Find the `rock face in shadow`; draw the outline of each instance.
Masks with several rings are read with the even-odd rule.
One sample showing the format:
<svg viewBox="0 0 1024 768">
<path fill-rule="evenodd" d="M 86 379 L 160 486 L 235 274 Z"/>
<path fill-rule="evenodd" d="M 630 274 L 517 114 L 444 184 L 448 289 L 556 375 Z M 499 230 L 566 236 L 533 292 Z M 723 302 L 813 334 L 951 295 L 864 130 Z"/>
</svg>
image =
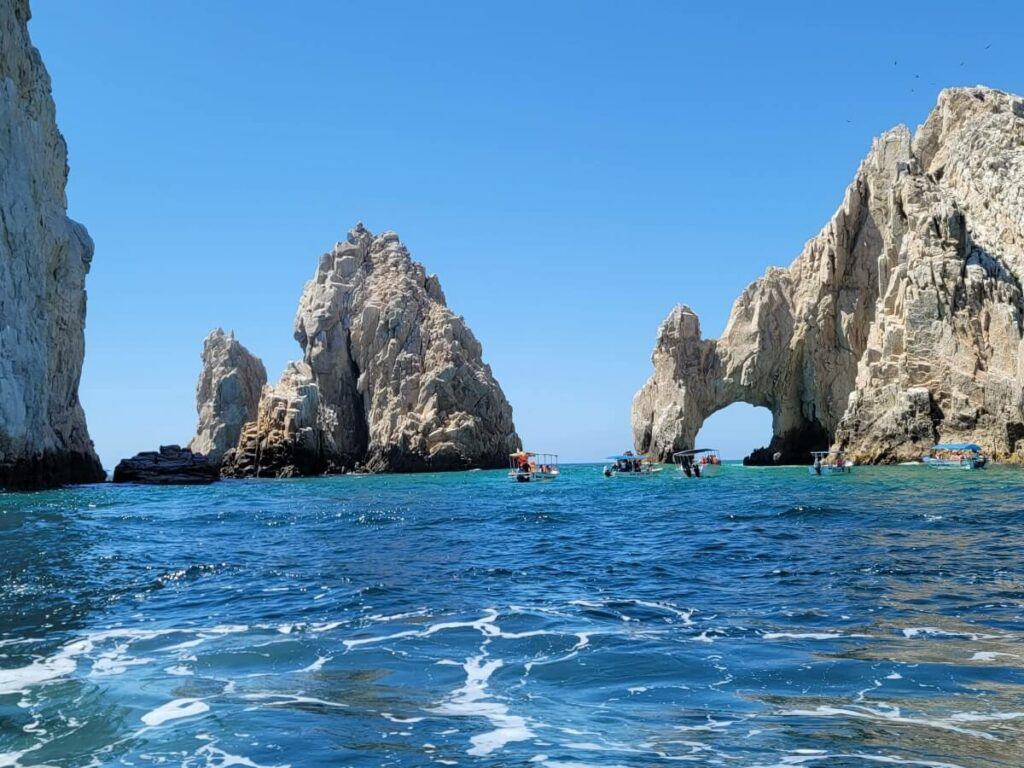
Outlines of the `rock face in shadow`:
<svg viewBox="0 0 1024 768">
<path fill-rule="evenodd" d="M 187 447 L 194 452 L 204 454 L 212 463 L 219 464 L 227 451 L 236 447 L 244 425 L 256 418 L 261 392 L 267 381 L 267 375 L 263 363 L 236 340 L 233 333 L 226 333 L 218 327 L 205 338 L 202 356 L 203 364 L 196 390 L 198 418 L 197 433 Z"/>
<path fill-rule="evenodd" d="M 489 366 L 483 362 L 481 346 L 463 320 L 448 308 L 438 280 L 413 260 L 393 231 L 374 236 L 360 224 L 321 258 L 315 277 L 305 287 L 295 321 L 295 337 L 303 349 L 303 359 L 288 366 L 277 385 L 264 388 L 256 419 L 245 426 L 236 449 L 223 459 L 225 476 L 295 476 L 360 469 L 378 472 L 410 472 L 506 466 L 508 454 L 520 448 L 510 407 Z"/>
<path fill-rule="evenodd" d="M 121 460 L 115 468 L 113 475 L 113 483 L 132 483 L 158 485 L 200 485 L 215 482 L 220 476 L 217 466 L 206 457 L 176 445 L 160 446 L 159 451 L 142 452 L 131 458 Z"/>
<path fill-rule="evenodd" d="M 754 461 L 809 462 L 808 450 L 835 445 L 860 462 L 892 462 L 918 458 L 934 441 L 977 441 L 999 460 L 1024 456 L 1024 427 L 1021 276 L 1024 272 L 1024 98 L 980 87 L 943 90 L 933 111 L 914 136 L 902 125 L 877 138 L 833 218 L 787 269 L 771 268 L 737 299 L 721 339 L 702 340 L 696 315 L 686 307 L 676 307 L 659 329 L 652 377 L 634 398 L 632 417 L 636 446 L 666 459 L 673 451 L 690 447 L 704 419 L 737 400 L 769 408 L 773 416 L 772 444 L 751 456 Z"/>
<path fill-rule="evenodd" d="M 93 254 L 93 244 L 85 228 L 66 217 L 65 187 L 68 172 L 66 143 L 57 128 L 49 78 L 37 50 L 32 46 L 26 27 L 30 14 L 26 0 L 0 2 L 0 309 L 0 486 L 11 489 L 41 488 L 69 483 L 102 481 L 105 476 L 90 439 L 77 391 L 84 357 L 85 280 Z"/>
</svg>

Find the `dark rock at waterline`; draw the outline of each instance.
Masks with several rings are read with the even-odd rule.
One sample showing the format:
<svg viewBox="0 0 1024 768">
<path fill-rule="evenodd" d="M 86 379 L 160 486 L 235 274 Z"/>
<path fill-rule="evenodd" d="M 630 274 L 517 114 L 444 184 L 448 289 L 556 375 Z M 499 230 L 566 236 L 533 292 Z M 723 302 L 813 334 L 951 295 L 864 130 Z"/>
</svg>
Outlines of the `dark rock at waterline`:
<svg viewBox="0 0 1024 768">
<path fill-rule="evenodd" d="M 193 452 L 176 445 L 160 446 L 159 451 L 140 452 L 136 456 L 120 461 L 113 472 L 113 483 L 132 483 L 162 485 L 198 485 L 212 483 L 219 479 L 219 469 L 205 455 Z"/>
</svg>

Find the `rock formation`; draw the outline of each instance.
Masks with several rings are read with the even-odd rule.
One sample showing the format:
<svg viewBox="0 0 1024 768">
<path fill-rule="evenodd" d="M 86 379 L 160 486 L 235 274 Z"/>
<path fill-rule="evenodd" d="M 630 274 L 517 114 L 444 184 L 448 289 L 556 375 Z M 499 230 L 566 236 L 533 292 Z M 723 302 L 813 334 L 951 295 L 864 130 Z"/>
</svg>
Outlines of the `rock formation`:
<svg viewBox="0 0 1024 768">
<path fill-rule="evenodd" d="M 779 451 L 782 462 L 806 462 L 808 450 L 833 444 L 860 461 L 889 462 L 918 458 L 934 441 L 977 441 L 998 459 L 1024 456 L 1024 364 L 1021 278 L 1024 274 L 1024 98 L 981 87 L 943 90 L 934 110 L 913 137 L 902 125 L 877 138 L 832 219 L 787 269 L 773 268 L 747 288 L 734 305 L 725 331 L 719 340 L 702 340 L 696 314 L 678 306 L 661 326 L 653 356 L 654 374 L 634 398 L 632 418 L 636 446 L 663 457 L 692 444 L 704 418 L 737 400 L 769 408 L 774 418 L 771 446 L 750 458 L 761 463 Z"/>
<path fill-rule="evenodd" d="M 227 334 L 218 327 L 208 335 L 204 342 L 202 357 L 203 364 L 196 390 L 198 418 L 197 433 L 188 446 L 192 451 L 206 455 L 211 462 L 219 464 L 227 451 L 236 447 L 244 425 L 255 419 L 262 390 L 268 379 L 263 363 L 236 340 L 233 333 Z"/>
<path fill-rule="evenodd" d="M 303 360 L 289 365 L 278 384 L 264 388 L 256 420 L 245 426 L 237 449 L 224 458 L 223 473 L 233 476 L 282 476 L 315 474 L 353 469 L 406 472 L 504 466 L 509 453 L 520 448 L 509 405 L 482 356 L 482 347 L 461 318 L 448 308 L 438 280 L 412 259 L 393 231 L 374 236 L 360 224 L 330 252 L 323 255 L 313 280 L 306 284 L 295 320 L 295 336 L 303 350 Z"/>
<path fill-rule="evenodd" d="M 114 483 L 133 483 L 157 485 L 202 485 L 212 483 L 220 478 L 218 467 L 205 456 L 176 445 L 160 446 L 159 451 L 142 452 L 131 458 L 120 461 L 115 468 L 112 479 Z"/>
<path fill-rule="evenodd" d="M 5 0 L 0 7 L 0 299 L 0 486 L 11 488 L 47 487 L 64 483 L 100 481 L 105 476 L 90 440 L 77 392 L 84 358 L 85 280 L 93 254 L 93 244 L 85 228 L 67 218 L 65 188 L 68 172 L 66 144 L 57 128 L 49 78 L 37 50 L 31 45 L 27 28 L 30 13 L 26 0 Z"/>
</svg>

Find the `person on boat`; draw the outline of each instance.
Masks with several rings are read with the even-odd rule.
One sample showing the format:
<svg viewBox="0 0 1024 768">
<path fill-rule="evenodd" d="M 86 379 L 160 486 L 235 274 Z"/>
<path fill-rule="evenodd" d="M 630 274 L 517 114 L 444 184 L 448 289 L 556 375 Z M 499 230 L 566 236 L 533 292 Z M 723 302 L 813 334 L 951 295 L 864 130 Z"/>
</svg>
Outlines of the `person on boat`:
<svg viewBox="0 0 1024 768">
<path fill-rule="evenodd" d="M 530 472 L 530 465 L 528 453 L 522 452 L 518 456 L 518 470 L 522 472 Z"/>
<path fill-rule="evenodd" d="M 701 476 L 700 464 L 696 462 L 693 466 L 693 471 L 694 475 L 696 478 L 700 478 Z"/>
<path fill-rule="evenodd" d="M 822 471 L 822 463 L 820 457 L 816 456 L 814 460 L 813 468 L 816 474 L 821 475 Z"/>
</svg>

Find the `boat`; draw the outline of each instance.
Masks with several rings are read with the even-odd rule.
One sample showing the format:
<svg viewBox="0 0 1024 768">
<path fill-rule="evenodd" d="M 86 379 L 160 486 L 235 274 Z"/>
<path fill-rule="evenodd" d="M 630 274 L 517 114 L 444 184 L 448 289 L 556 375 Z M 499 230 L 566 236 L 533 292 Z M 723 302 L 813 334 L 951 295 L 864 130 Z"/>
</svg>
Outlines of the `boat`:
<svg viewBox="0 0 1024 768">
<path fill-rule="evenodd" d="M 644 455 L 638 455 L 628 451 L 623 454 L 606 457 L 615 463 L 603 467 L 603 473 L 605 477 L 649 477 L 661 472 L 662 468 L 651 457 Z"/>
<path fill-rule="evenodd" d="M 981 446 L 973 443 L 941 443 L 933 446 L 922 460 L 927 466 L 935 468 L 952 468 L 973 470 L 986 468 L 989 458 L 983 455 Z"/>
<path fill-rule="evenodd" d="M 851 473 L 855 462 L 845 459 L 843 451 L 812 451 L 811 454 L 813 459 L 812 464 L 808 467 L 810 475 L 822 475 L 845 474 Z"/>
<path fill-rule="evenodd" d="M 556 479 L 560 475 L 558 454 L 528 451 L 520 451 L 509 455 L 509 468 L 508 477 L 516 482 L 548 481 Z"/>
<path fill-rule="evenodd" d="M 678 468 L 686 477 L 699 478 L 708 478 L 716 476 L 719 472 L 722 466 L 719 452 L 715 449 L 691 449 L 677 452 L 673 454 L 673 461 Z"/>
</svg>

